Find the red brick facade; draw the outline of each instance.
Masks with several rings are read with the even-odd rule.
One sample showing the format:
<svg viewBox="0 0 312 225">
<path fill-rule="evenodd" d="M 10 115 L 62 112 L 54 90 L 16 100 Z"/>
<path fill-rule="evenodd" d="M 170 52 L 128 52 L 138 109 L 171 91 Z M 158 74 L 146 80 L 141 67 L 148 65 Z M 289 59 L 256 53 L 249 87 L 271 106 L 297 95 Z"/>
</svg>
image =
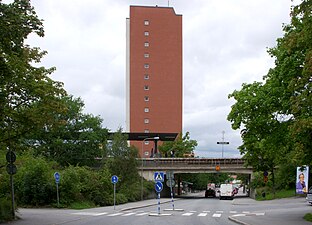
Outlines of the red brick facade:
<svg viewBox="0 0 312 225">
<path fill-rule="evenodd" d="M 182 27 L 182 16 L 175 14 L 174 8 L 168 7 L 158 7 L 130 6 L 130 17 L 127 21 L 127 99 L 127 128 L 129 132 L 155 132 L 180 133 L 182 130 Z M 144 144 L 132 141 L 131 144 L 137 146 L 141 155 L 142 152 L 150 152 L 153 147 L 153 140 L 148 144 Z"/>
</svg>

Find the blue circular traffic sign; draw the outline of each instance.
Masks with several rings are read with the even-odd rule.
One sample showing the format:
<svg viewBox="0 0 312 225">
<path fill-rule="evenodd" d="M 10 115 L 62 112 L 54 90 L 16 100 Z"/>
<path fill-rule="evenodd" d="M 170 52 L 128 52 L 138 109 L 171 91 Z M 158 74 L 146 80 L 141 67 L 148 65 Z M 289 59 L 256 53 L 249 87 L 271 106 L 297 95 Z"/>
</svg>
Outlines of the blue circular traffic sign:
<svg viewBox="0 0 312 225">
<path fill-rule="evenodd" d="M 156 192 L 160 193 L 163 189 L 163 185 L 162 182 L 159 181 L 155 183 L 155 188 Z"/>
<path fill-rule="evenodd" d="M 114 174 L 111 178 L 111 182 L 114 184 L 116 184 L 118 181 L 118 177 L 115 175 Z"/>
<path fill-rule="evenodd" d="M 57 172 L 54 173 L 55 182 L 58 184 L 60 180 L 60 174 Z"/>
</svg>

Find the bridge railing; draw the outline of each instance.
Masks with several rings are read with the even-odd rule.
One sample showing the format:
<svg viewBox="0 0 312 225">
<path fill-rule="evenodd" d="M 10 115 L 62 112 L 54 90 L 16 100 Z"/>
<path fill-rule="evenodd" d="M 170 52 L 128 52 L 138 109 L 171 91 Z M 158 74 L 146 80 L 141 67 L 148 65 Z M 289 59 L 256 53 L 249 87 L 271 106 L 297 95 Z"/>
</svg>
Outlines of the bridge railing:
<svg viewBox="0 0 312 225">
<path fill-rule="evenodd" d="M 214 166 L 221 165 L 219 166 L 226 165 L 238 165 L 242 166 L 245 162 L 246 161 L 240 158 L 142 158 L 144 159 L 139 159 L 137 160 L 142 160 L 143 166 L 143 167 L 147 167 L 171 165 L 177 166 L 180 165 L 205 165 Z"/>
</svg>

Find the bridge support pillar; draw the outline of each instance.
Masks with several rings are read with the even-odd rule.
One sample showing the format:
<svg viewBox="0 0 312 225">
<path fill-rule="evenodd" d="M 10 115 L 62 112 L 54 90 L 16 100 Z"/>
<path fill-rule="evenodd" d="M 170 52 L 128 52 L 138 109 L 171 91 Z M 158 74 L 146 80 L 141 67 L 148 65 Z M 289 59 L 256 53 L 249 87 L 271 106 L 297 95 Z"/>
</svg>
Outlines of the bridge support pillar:
<svg viewBox="0 0 312 225">
<path fill-rule="evenodd" d="M 154 171 L 143 171 L 143 178 L 144 178 L 149 181 L 154 181 Z"/>
<path fill-rule="evenodd" d="M 250 175 L 249 173 L 249 184 L 248 182 L 249 188 L 249 197 L 255 199 L 256 197 L 256 190 L 250 187 L 250 184 L 251 182 L 254 178 L 254 176 L 252 172 Z"/>
</svg>

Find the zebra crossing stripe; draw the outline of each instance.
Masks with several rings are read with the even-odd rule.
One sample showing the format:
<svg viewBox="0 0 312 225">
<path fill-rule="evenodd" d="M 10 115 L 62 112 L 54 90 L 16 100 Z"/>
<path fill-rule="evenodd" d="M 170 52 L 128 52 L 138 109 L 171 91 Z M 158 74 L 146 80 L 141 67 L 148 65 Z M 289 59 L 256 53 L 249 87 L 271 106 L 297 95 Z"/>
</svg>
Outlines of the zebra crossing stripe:
<svg viewBox="0 0 312 225">
<path fill-rule="evenodd" d="M 115 213 L 113 214 L 108 215 L 106 216 L 112 217 L 124 214 L 122 213 Z"/>
<path fill-rule="evenodd" d="M 144 213 L 136 214 L 136 216 L 142 216 L 148 214 L 147 212 L 142 212 Z"/>
<path fill-rule="evenodd" d="M 81 212 L 69 213 L 73 215 L 90 216 L 98 216 L 105 215 L 109 217 L 121 216 L 125 216 L 124 217 L 133 215 L 134 216 L 143 216 L 148 214 L 148 212 L 141 211 L 137 211 L 135 212 L 131 212 L 125 213 L 119 212 L 111 214 L 110 214 L 107 212 Z M 237 214 L 237 211 L 229 211 L 230 214 L 236 214 L 231 216 L 236 217 L 240 217 L 245 216 L 251 214 L 258 216 L 262 216 L 266 214 L 263 212 L 257 212 L 251 213 L 246 211 Z M 221 217 L 224 211 L 216 211 L 210 216 L 217 218 Z M 205 217 L 212 211 L 201 211 L 203 212 L 197 214 L 198 217 Z M 198 211 L 189 211 L 188 213 L 184 213 L 179 215 L 186 216 L 191 216 L 195 214 L 195 217 L 197 212 Z"/>
<path fill-rule="evenodd" d="M 104 212 L 102 213 L 98 213 L 94 216 L 99 216 L 108 214 L 108 212 Z"/>
<path fill-rule="evenodd" d="M 186 213 L 182 214 L 182 216 L 190 216 L 194 214 L 192 213 Z"/>
<path fill-rule="evenodd" d="M 89 212 L 79 212 L 75 213 L 71 213 L 75 215 L 92 216 L 99 216 L 108 214 L 108 212 L 99 213 Z"/>
<path fill-rule="evenodd" d="M 128 213 L 121 216 L 129 216 L 135 214 L 134 212 L 130 212 L 132 213 Z"/>
</svg>

